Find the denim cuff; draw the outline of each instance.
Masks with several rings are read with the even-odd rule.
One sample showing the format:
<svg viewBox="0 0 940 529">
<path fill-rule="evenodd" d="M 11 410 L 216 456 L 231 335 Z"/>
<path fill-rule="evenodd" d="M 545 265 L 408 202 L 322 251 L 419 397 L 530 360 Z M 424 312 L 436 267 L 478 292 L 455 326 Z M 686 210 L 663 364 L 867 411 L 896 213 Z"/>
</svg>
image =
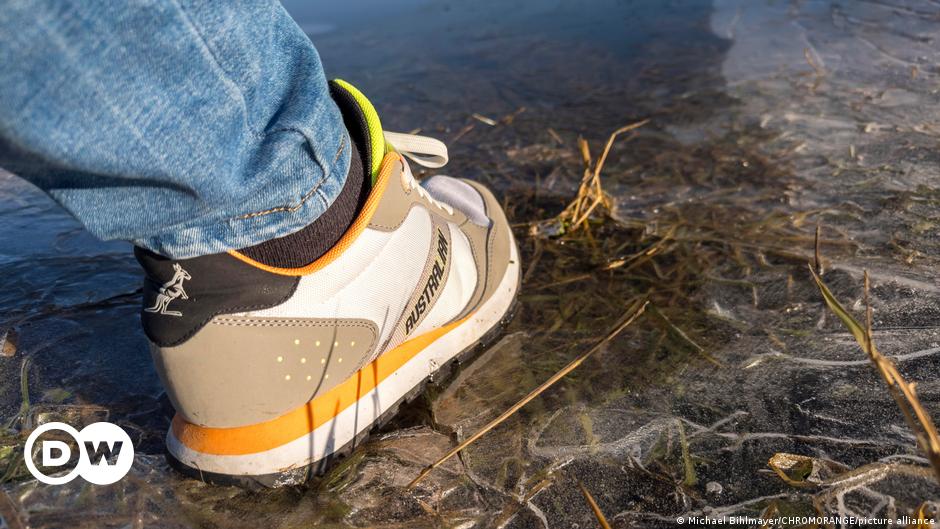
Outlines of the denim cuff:
<svg viewBox="0 0 940 529">
<path fill-rule="evenodd" d="M 289 136 L 291 140 L 281 139 L 276 150 L 292 150 L 302 154 L 292 157 L 288 156 L 277 168 L 256 176 L 254 180 L 259 182 L 237 214 L 219 218 L 211 213 L 165 231 L 154 237 L 131 241 L 137 245 L 169 258 L 182 259 L 240 249 L 293 233 L 307 226 L 325 212 L 341 192 L 345 184 L 350 161 L 350 138 L 340 118 L 339 122 L 312 130 L 281 131 L 277 134 Z"/>
</svg>

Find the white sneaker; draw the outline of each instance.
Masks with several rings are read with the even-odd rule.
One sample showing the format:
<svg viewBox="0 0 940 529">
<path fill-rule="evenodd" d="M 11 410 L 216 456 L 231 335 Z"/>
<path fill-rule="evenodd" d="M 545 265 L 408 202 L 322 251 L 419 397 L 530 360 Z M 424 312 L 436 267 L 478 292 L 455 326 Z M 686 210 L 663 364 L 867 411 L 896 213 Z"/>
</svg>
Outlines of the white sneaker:
<svg viewBox="0 0 940 529">
<path fill-rule="evenodd" d="M 136 253 L 146 272 L 143 322 L 159 374 L 177 411 L 167 438 L 168 454 L 177 467 L 205 481 L 272 486 L 299 483 L 313 473 L 322 472 L 336 455 L 348 452 L 377 424 L 393 415 L 402 401 L 420 392 L 428 378 L 443 367 L 495 336 L 514 302 L 520 279 L 520 257 L 509 226 L 497 199 L 479 183 L 438 175 L 418 185 L 403 154 L 429 167 L 446 164 L 446 147 L 429 138 L 382 132 L 373 107 L 355 88 L 339 80 L 332 85 L 335 97 L 359 112 L 363 126 L 349 133 L 368 146 L 364 165 L 375 177 L 370 196 L 352 226 L 330 251 L 306 267 L 289 269 L 270 267 L 237 252 L 182 260 L 167 259 L 140 249 Z"/>
</svg>

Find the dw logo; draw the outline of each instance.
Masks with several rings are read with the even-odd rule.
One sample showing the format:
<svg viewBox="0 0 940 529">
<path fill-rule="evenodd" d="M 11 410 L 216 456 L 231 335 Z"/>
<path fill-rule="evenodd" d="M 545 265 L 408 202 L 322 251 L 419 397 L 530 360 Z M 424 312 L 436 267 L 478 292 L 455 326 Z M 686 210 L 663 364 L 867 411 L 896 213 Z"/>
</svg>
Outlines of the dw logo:
<svg viewBox="0 0 940 529">
<path fill-rule="evenodd" d="M 78 476 L 93 484 L 104 485 L 115 483 L 128 473 L 134 460 L 134 451 L 131 440 L 125 431 L 117 425 L 106 422 L 99 422 L 91 424 L 79 431 L 67 424 L 59 422 L 50 422 L 40 426 L 29 435 L 24 448 L 24 457 L 27 468 L 36 479 L 46 484 L 55 485 L 68 483 Z M 42 473 L 37 467 L 32 457 L 34 445 L 41 435 L 52 430 L 59 430 L 67 433 L 74 439 L 79 451 L 78 463 L 72 470 L 63 475 L 51 476 Z M 67 464 L 72 458 L 70 445 L 60 440 L 48 439 L 40 442 L 41 466 L 48 468 L 61 467 Z"/>
</svg>

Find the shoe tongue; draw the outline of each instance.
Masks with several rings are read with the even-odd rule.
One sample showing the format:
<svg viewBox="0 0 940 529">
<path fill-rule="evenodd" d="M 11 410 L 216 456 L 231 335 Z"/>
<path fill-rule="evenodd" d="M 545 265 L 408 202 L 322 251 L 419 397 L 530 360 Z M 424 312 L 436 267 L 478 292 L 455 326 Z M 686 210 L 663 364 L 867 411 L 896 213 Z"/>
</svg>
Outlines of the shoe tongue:
<svg viewBox="0 0 940 529">
<path fill-rule="evenodd" d="M 353 141 L 357 141 L 364 164 L 364 168 L 371 176 L 371 180 L 374 184 L 381 166 L 382 160 L 386 152 L 386 144 L 379 116 L 372 104 L 361 92 L 348 82 L 340 79 L 330 81 L 331 94 L 343 113 L 347 128 Z"/>
</svg>

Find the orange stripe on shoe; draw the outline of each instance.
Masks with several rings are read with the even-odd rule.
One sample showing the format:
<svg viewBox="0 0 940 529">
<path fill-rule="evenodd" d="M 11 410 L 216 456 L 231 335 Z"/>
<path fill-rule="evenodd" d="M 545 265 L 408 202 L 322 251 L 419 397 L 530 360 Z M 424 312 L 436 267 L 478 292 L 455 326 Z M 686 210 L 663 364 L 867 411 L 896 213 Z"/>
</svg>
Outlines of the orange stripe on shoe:
<svg viewBox="0 0 940 529">
<path fill-rule="evenodd" d="M 401 163 L 401 156 L 396 153 L 388 153 L 383 160 L 381 168 L 369 196 L 360 213 L 348 230 L 330 250 L 313 262 L 303 267 L 293 268 L 284 268 L 271 266 L 257 261 L 237 251 L 232 250 L 228 252 L 232 256 L 255 267 L 275 274 L 291 276 L 299 276 L 308 275 L 320 270 L 335 260 L 353 243 L 369 224 L 383 196 L 395 163 Z"/>
<path fill-rule="evenodd" d="M 355 403 L 437 339 L 469 319 L 467 317 L 409 340 L 379 357 L 346 380 L 320 396 L 280 417 L 262 423 L 232 428 L 208 428 L 188 423 L 177 414 L 173 419 L 171 428 L 176 438 L 188 448 L 205 454 L 222 455 L 244 455 L 262 452 L 276 448 L 309 434 L 317 428 L 330 421 L 341 412 Z"/>
</svg>

